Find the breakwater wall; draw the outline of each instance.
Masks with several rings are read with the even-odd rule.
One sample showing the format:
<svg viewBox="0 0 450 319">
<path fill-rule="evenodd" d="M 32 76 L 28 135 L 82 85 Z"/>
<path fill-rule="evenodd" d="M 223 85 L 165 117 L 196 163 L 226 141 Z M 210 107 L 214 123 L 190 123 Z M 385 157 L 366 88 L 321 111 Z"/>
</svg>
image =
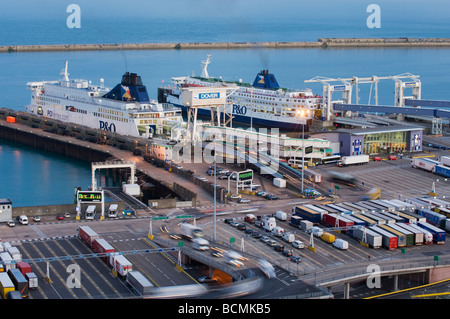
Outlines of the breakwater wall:
<svg viewBox="0 0 450 319">
<path fill-rule="evenodd" d="M 136 43 L 114 44 L 67 44 L 45 45 L 8 45 L 0 46 L 0 53 L 15 52 L 34 52 L 57 51 L 79 51 L 112 50 L 170 50 L 193 49 L 234 49 L 267 48 L 277 49 L 288 48 L 352 48 L 356 47 L 363 48 L 390 47 L 450 47 L 450 38 L 320 38 L 316 41 L 267 42 L 206 42 L 184 43 Z"/>
</svg>

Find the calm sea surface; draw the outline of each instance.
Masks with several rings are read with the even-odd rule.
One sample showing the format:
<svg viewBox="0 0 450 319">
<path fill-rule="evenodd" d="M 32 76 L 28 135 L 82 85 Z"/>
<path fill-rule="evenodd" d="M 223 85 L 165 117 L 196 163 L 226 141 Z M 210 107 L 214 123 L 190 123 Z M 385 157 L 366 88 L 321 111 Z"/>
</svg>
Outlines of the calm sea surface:
<svg viewBox="0 0 450 319">
<path fill-rule="evenodd" d="M 317 94 L 322 94 L 322 85 L 303 82 L 317 76 L 336 78 L 398 75 L 408 72 L 420 76 L 422 83 L 422 99 L 450 100 L 450 75 L 450 49 L 439 48 L 401 49 L 395 48 L 349 49 L 255 49 L 226 50 L 106 51 L 17 53 L 0 53 L 0 107 L 6 107 L 16 110 L 23 110 L 31 98 L 26 86 L 27 81 L 52 80 L 60 79 L 59 73 L 68 59 L 70 78 L 86 78 L 96 85 L 102 77 L 107 87 L 114 87 L 126 71 L 139 73 L 147 87 L 151 98 L 156 99 L 158 86 L 169 84 L 172 76 L 199 75 L 201 62 L 208 54 L 212 54 L 212 62 L 208 69 L 211 76 L 221 76 L 225 79 L 252 82 L 258 71 L 267 69 L 275 74 L 280 85 L 289 88 L 312 88 Z M 142 19 L 117 19 L 113 20 L 89 18 L 83 19 L 81 29 L 68 29 L 65 24 L 66 14 L 56 19 L 0 19 L 0 45 L 76 43 L 191 42 L 262 41 L 314 41 L 321 37 L 448 37 L 450 33 L 450 22 L 446 20 L 426 20 L 416 24 L 406 20 L 394 20 L 388 12 L 381 29 L 373 30 L 366 28 L 365 21 L 368 14 L 363 9 L 357 18 L 334 20 L 328 19 L 316 20 L 305 14 L 306 19 L 294 19 L 291 13 L 286 21 L 271 18 L 261 19 L 254 15 L 248 20 L 237 17 L 227 19 L 189 18 L 183 17 Z M 0 140 L 0 167 L 1 171 L 0 198 L 10 198 L 15 206 L 22 206 L 73 203 L 73 187 L 80 186 L 84 188 L 90 185 L 90 165 L 30 148 Z M 379 104 L 394 105 L 394 80 L 382 80 L 379 86 Z M 360 103 L 368 103 L 370 85 L 364 84 L 360 86 Z"/>
</svg>

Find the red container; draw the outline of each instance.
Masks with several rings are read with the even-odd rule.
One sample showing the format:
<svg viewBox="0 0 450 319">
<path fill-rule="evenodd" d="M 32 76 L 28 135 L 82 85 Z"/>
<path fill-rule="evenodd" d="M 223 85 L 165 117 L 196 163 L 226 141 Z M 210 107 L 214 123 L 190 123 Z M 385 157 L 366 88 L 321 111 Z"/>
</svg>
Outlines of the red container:
<svg viewBox="0 0 450 319">
<path fill-rule="evenodd" d="M 95 253 L 111 253 L 115 252 L 115 249 L 105 240 L 101 238 L 98 238 L 93 241 L 92 247 Z M 103 257 L 106 261 L 108 258 L 108 256 L 103 256 Z"/>
<path fill-rule="evenodd" d="M 327 214 L 323 215 L 323 223 L 328 226 L 333 227 L 349 227 L 354 225 L 354 222 L 349 220 L 345 219 L 345 216 L 340 216 L 330 213 L 332 214 Z M 338 218 L 338 222 L 336 225 L 336 218 Z"/>
<path fill-rule="evenodd" d="M 95 239 L 100 238 L 100 236 L 88 226 L 82 226 L 78 227 L 78 237 L 89 246 L 92 247 L 93 243 Z"/>
<path fill-rule="evenodd" d="M 24 274 L 24 277 L 26 273 L 28 273 L 32 272 L 31 266 L 28 263 L 24 262 L 19 262 L 16 264 L 16 268 L 19 269 L 23 276 Z"/>
</svg>

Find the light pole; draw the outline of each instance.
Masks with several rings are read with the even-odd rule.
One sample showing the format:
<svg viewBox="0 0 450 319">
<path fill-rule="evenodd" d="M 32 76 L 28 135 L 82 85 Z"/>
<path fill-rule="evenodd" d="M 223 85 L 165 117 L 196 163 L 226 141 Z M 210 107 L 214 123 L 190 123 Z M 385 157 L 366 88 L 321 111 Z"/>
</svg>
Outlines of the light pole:
<svg viewBox="0 0 450 319">
<path fill-rule="evenodd" d="M 214 146 L 214 198 L 213 203 L 214 201 L 213 218 L 213 240 L 215 243 L 216 239 L 216 185 L 216 151 Z"/>
<path fill-rule="evenodd" d="M 304 194 L 304 154 L 305 150 L 304 143 L 304 124 L 302 124 L 302 168 L 301 173 L 302 171 L 301 184 L 301 190 L 303 196 Z"/>
</svg>

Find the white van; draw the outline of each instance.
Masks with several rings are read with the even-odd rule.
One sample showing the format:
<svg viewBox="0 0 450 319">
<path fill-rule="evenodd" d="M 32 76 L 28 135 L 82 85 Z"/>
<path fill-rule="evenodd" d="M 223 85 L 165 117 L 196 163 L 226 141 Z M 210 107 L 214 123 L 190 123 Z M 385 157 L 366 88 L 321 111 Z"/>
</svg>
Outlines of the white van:
<svg viewBox="0 0 450 319">
<path fill-rule="evenodd" d="M 20 215 L 18 219 L 19 223 L 23 225 L 27 225 L 28 223 L 28 219 L 26 215 Z"/>
<path fill-rule="evenodd" d="M 93 220 L 95 218 L 96 210 L 96 206 L 94 205 L 89 205 L 86 210 L 85 214 L 85 218 L 89 220 Z"/>
<path fill-rule="evenodd" d="M 193 241 L 193 245 L 192 245 L 194 249 L 199 250 L 203 250 L 201 251 L 208 250 L 209 250 L 209 243 L 206 239 L 200 238 L 195 238 Z"/>
<path fill-rule="evenodd" d="M 349 245 L 348 247 L 348 242 L 342 239 L 337 239 L 331 244 L 335 247 L 339 249 L 345 250 L 348 249 Z"/>
<path fill-rule="evenodd" d="M 116 204 L 111 204 L 109 207 L 108 212 L 108 216 L 109 218 L 113 218 L 117 217 L 117 215 L 118 205 Z"/>
<path fill-rule="evenodd" d="M 314 233 L 312 234 L 316 237 L 318 237 L 322 236 L 323 232 L 324 231 L 320 228 L 316 226 L 312 226 L 308 231 L 310 233 Z"/>
</svg>

